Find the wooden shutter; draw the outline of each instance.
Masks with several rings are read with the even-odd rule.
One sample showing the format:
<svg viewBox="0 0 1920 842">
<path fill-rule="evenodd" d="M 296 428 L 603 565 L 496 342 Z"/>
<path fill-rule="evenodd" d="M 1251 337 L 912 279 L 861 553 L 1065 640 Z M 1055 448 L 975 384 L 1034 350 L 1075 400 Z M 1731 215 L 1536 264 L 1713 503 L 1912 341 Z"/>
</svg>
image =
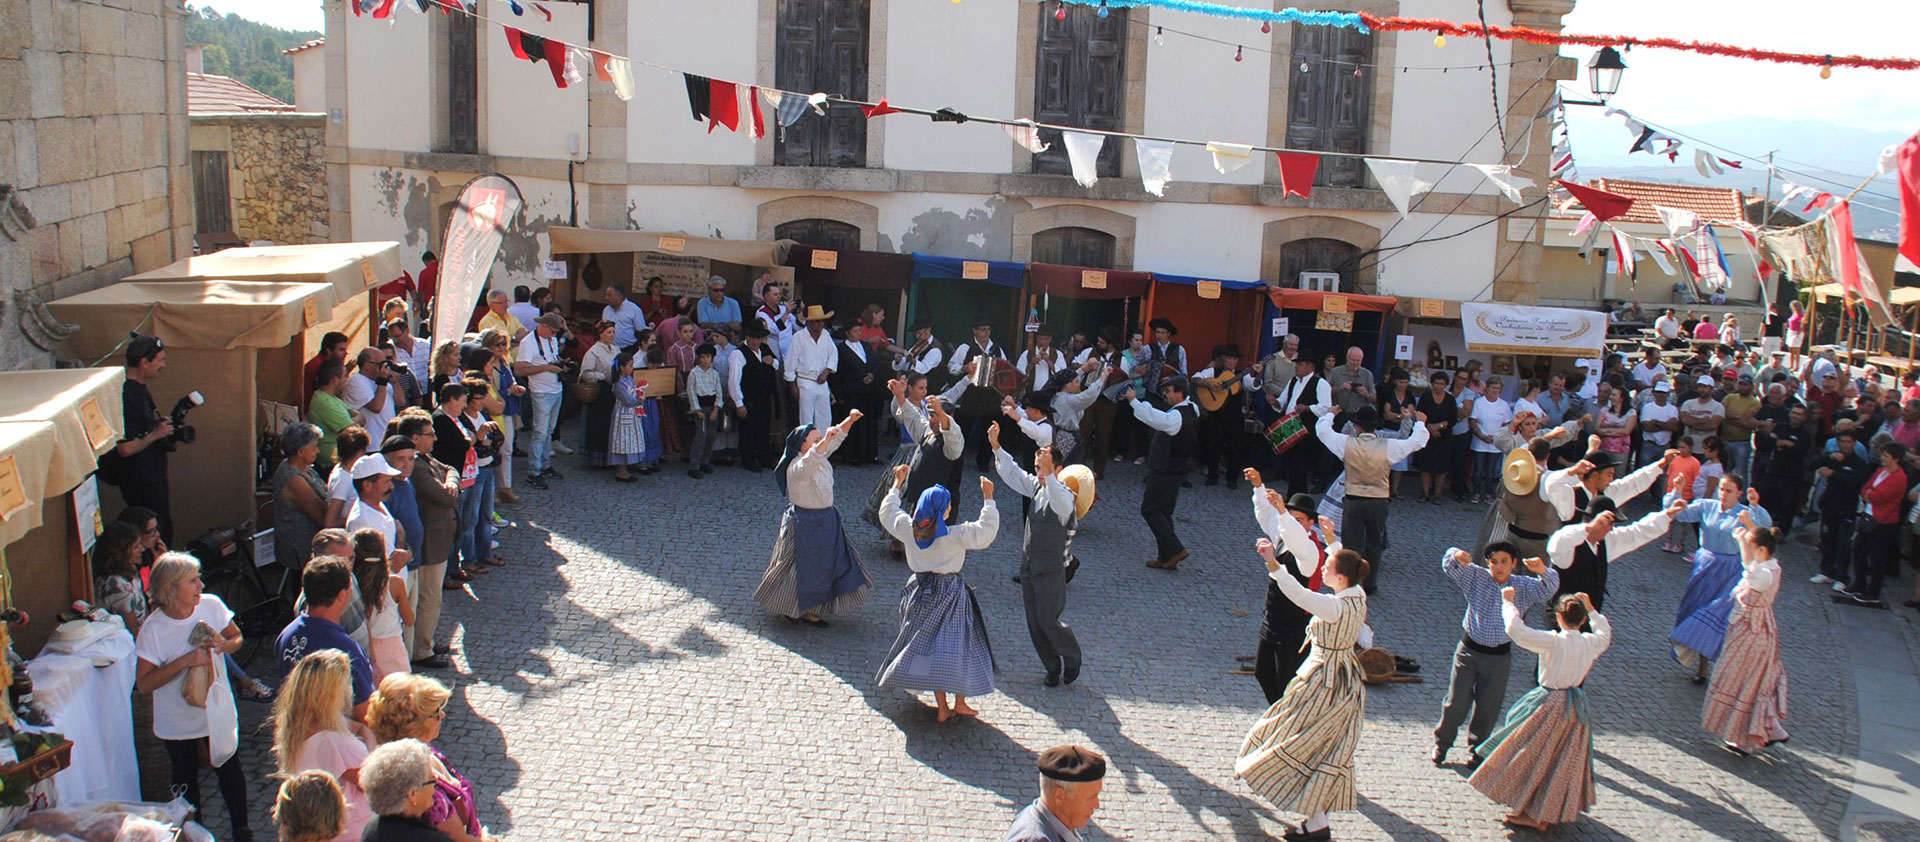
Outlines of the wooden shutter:
<svg viewBox="0 0 1920 842">
<path fill-rule="evenodd" d="M 1129 29 L 1126 9 L 1111 9 L 1103 20 L 1094 8 L 1077 5 L 1068 6 L 1066 20 L 1055 20 L 1054 10 L 1037 4 L 1034 10 L 1040 21 L 1036 60 L 1035 118 L 1041 122 L 1113 131 L 1123 128 L 1125 101 L 1125 49 Z M 1067 174 L 1071 171 L 1064 144 L 1058 138 L 1048 138 L 1052 148 L 1035 156 L 1035 173 Z M 1098 159 L 1097 175 L 1116 178 L 1120 173 L 1123 141 L 1108 138 Z"/>
<path fill-rule="evenodd" d="M 869 3 L 865 0 L 779 0 L 776 22 L 776 85 L 784 90 L 804 93 L 821 92 L 865 100 L 867 93 Z M 865 167 L 866 161 L 866 120 L 859 108 L 829 105 L 826 118 L 809 114 L 791 127 L 776 129 L 775 164 L 785 166 Z"/>
<path fill-rule="evenodd" d="M 1062 227 L 1042 231 L 1034 235 L 1031 256 L 1032 262 L 1103 269 L 1110 269 L 1114 267 L 1115 237 L 1099 230 L 1076 227 Z"/>
<path fill-rule="evenodd" d="M 233 231 L 228 176 L 228 152 L 197 150 L 192 152 L 192 171 L 195 206 L 196 233 L 224 233 Z"/>
<path fill-rule="evenodd" d="M 464 13 L 448 16 L 447 85 L 448 132 L 444 152 L 463 154 L 478 153 L 477 26 L 475 18 Z"/>
<path fill-rule="evenodd" d="M 1304 272 L 1337 272 L 1340 276 L 1340 291 L 1357 292 L 1358 249 L 1350 243 L 1338 240 L 1322 238 L 1309 238 L 1286 243 L 1282 246 L 1280 284 L 1284 288 L 1299 288 L 1299 275 Z"/>
<path fill-rule="evenodd" d="M 1346 28 L 1294 24 L 1289 89 L 1286 143 L 1289 148 L 1365 153 L 1371 124 L 1371 68 L 1362 68 L 1359 77 L 1354 74 L 1355 67 L 1373 61 L 1373 35 Z M 1365 163 L 1358 158 L 1330 157 L 1322 159 L 1316 175 L 1316 186 L 1365 187 L 1366 179 Z"/>
<path fill-rule="evenodd" d="M 792 221 L 778 225 L 774 233 L 775 240 L 790 240 L 813 247 L 837 250 L 858 250 L 860 245 L 860 229 L 853 225 L 835 220 L 813 218 Z"/>
</svg>

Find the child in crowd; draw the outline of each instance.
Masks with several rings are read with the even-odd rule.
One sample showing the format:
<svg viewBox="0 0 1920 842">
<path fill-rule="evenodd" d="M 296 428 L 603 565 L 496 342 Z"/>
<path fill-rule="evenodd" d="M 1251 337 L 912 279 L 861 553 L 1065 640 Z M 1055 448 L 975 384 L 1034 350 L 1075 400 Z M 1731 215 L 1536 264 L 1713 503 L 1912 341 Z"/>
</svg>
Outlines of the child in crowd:
<svg viewBox="0 0 1920 842">
<path fill-rule="evenodd" d="M 371 528 L 357 530 L 352 536 L 353 572 L 364 614 L 368 618 L 369 656 L 373 666 L 375 685 L 388 674 L 409 672 L 408 649 L 405 640 L 405 628 L 413 625 L 413 613 L 407 594 L 404 577 L 395 574 L 388 558 L 388 549 L 380 532 Z M 404 560 L 399 568 L 405 570 Z"/>
<path fill-rule="evenodd" d="M 1675 444 L 1678 454 L 1667 469 L 1666 486 L 1668 490 L 1668 501 L 1675 499 L 1690 503 L 1693 499 L 1695 480 L 1701 466 L 1699 458 L 1694 455 L 1693 446 L 1694 440 L 1692 436 L 1679 436 Z M 1675 523 L 1670 525 L 1668 535 L 1660 547 L 1663 551 L 1671 553 L 1683 553 L 1687 551 L 1684 545 L 1689 528 Z"/>
<path fill-rule="evenodd" d="M 616 371 L 611 383 L 615 404 L 610 423 L 609 441 L 607 447 L 609 463 L 615 467 L 615 480 L 622 482 L 634 482 L 638 479 L 628 472 L 628 466 L 632 464 L 641 475 L 658 472 L 658 466 L 645 458 L 649 453 L 647 427 L 652 420 L 644 405 L 647 401 L 643 390 L 634 378 L 633 352 L 623 352 L 616 357 Z M 654 461 L 658 458 L 658 445 L 652 448 Z"/>
<path fill-rule="evenodd" d="M 693 432 L 693 442 L 689 455 L 693 467 L 689 469 L 688 476 L 697 479 L 714 472 L 711 466 L 712 449 L 719 422 L 721 378 L 720 372 L 713 367 L 716 351 L 712 344 L 700 344 L 695 351 L 695 366 L 687 373 L 685 395 Z"/>
</svg>

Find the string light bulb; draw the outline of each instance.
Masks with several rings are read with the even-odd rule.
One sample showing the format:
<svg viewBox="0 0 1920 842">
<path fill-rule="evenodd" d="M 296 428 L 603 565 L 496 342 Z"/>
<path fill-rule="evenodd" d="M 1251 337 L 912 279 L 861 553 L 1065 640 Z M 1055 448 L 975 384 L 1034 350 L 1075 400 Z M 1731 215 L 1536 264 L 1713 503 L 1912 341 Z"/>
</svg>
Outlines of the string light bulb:
<svg viewBox="0 0 1920 842">
<path fill-rule="evenodd" d="M 1444 48 L 1446 45 L 1446 38 L 1444 33 L 1436 33 L 1434 40 L 1434 44 L 1436 48 Z"/>
<path fill-rule="evenodd" d="M 1236 47 L 1236 52 L 1233 58 L 1234 62 L 1239 62 L 1243 61 L 1242 47 L 1238 45 Z"/>
<path fill-rule="evenodd" d="M 1156 27 L 1156 32 L 1153 39 L 1156 45 L 1164 45 L 1165 41 L 1164 34 L 1164 26 Z"/>
<path fill-rule="evenodd" d="M 1823 64 L 1819 75 L 1822 80 L 1831 79 L 1832 72 L 1831 57 L 1828 57 L 1827 63 Z"/>
<path fill-rule="evenodd" d="M 1362 68 L 1356 67 L 1352 75 L 1356 78 L 1361 78 L 1363 74 L 1362 73 Z"/>
<path fill-rule="evenodd" d="M 1303 61 L 1299 64 L 1299 69 L 1301 73 L 1310 73 L 1310 68 L 1307 62 Z"/>
<path fill-rule="evenodd" d="M 1260 31 L 1264 34 L 1270 34 L 1272 30 L 1271 22 L 1262 20 Z"/>
<path fill-rule="evenodd" d="M 1057 21 L 1064 21 L 1067 17 L 1067 12 L 1064 1 L 1058 7 L 1054 15 L 1054 19 Z"/>
<path fill-rule="evenodd" d="M 1102 19 L 1108 18 L 1110 14 L 1106 0 L 1102 0 L 1097 11 L 1097 16 Z"/>
</svg>

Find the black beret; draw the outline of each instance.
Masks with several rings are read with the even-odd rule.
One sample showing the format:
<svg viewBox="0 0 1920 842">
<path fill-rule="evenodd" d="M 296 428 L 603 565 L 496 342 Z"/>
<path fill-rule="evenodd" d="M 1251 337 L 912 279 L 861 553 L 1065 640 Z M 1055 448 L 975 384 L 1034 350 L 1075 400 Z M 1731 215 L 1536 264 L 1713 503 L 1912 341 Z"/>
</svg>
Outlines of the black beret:
<svg viewBox="0 0 1920 842">
<path fill-rule="evenodd" d="M 1038 767 L 1041 774 L 1050 779 L 1071 782 L 1092 782 L 1102 780 L 1106 771 L 1106 761 L 1099 753 L 1073 745 L 1063 745 L 1047 749 L 1038 756 Z"/>
<path fill-rule="evenodd" d="M 771 334 L 765 324 L 756 318 L 745 323 L 743 327 L 744 335 L 748 338 L 766 338 Z"/>
<path fill-rule="evenodd" d="M 1593 451 L 1588 453 L 1583 457 L 1584 461 L 1590 462 L 1594 467 L 1594 471 L 1609 470 L 1617 470 L 1619 466 L 1618 462 L 1613 454 L 1603 451 Z"/>
</svg>

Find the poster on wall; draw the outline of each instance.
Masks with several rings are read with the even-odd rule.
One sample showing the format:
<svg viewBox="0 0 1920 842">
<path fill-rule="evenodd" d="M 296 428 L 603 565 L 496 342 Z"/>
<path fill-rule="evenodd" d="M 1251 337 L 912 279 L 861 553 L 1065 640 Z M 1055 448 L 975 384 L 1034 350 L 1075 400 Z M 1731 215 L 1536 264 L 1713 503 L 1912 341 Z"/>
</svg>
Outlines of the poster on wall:
<svg viewBox="0 0 1920 842">
<path fill-rule="evenodd" d="M 73 520 L 82 555 L 89 553 L 103 529 L 103 525 L 100 514 L 100 503 L 97 482 L 97 475 L 90 475 L 77 485 L 72 493 L 74 516 Z"/>
<path fill-rule="evenodd" d="M 456 337 L 462 334 L 471 311 L 485 286 L 505 233 L 518 216 L 523 200 L 517 185 L 503 174 L 489 173 L 474 177 L 462 188 L 448 221 L 439 271 L 439 296 L 443 302 L 457 302 L 459 306 L 437 307 L 432 333 L 433 337 Z"/>
<path fill-rule="evenodd" d="M 1317 330 L 1344 333 L 1351 333 L 1353 329 L 1353 314 L 1349 312 L 1341 312 L 1337 313 L 1321 310 L 1316 313 L 1315 328 Z"/>
<path fill-rule="evenodd" d="M 704 257 L 656 252 L 635 253 L 633 281 L 630 287 L 635 297 L 644 296 L 647 282 L 654 277 L 662 278 L 662 293 L 672 297 L 686 297 L 697 298 L 707 294 L 709 280 L 712 275 L 710 258 Z"/>
<path fill-rule="evenodd" d="M 1412 360 L 1414 339 L 1413 335 L 1396 335 L 1394 359 L 1399 360 Z"/>
<path fill-rule="evenodd" d="M 1606 313 L 1573 309 L 1485 303 L 1461 303 L 1462 328 L 1469 353 L 1520 354 L 1571 357 L 1596 357 L 1603 353 L 1607 327 Z"/>
</svg>

